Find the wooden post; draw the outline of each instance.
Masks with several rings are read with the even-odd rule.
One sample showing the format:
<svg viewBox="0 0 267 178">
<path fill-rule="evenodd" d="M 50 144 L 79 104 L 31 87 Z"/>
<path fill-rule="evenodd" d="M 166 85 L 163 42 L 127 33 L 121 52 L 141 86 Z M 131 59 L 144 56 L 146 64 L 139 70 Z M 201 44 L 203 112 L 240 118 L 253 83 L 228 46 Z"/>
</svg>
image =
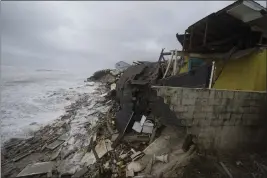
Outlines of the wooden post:
<svg viewBox="0 0 267 178">
<path fill-rule="evenodd" d="M 172 62 L 174 54 L 173 50 L 172 53 L 171 51 L 172 55 L 171 58 L 168 62 L 167 68 L 163 77 L 164 78 L 165 78 L 168 72 Z"/>
<path fill-rule="evenodd" d="M 215 66 L 215 62 L 213 60 L 212 65 L 211 74 L 209 84 L 209 89 L 211 89 L 213 81 L 214 70 Z"/>
<path fill-rule="evenodd" d="M 192 48 L 192 46 L 193 34 L 194 26 L 193 25 L 190 33 L 190 37 L 189 50 L 193 49 Z"/>
<path fill-rule="evenodd" d="M 208 18 L 206 18 L 206 23 L 204 35 L 203 43 L 204 47 L 206 45 L 206 41 L 208 28 Z"/>
<path fill-rule="evenodd" d="M 175 52 L 175 57 L 173 67 L 173 75 L 172 73 L 173 76 L 177 74 L 177 69 L 178 57 L 178 53 L 176 49 Z"/>
<path fill-rule="evenodd" d="M 186 36 L 187 32 L 185 29 L 184 38 L 182 51 L 185 51 L 186 40 Z M 184 64 L 184 60 L 185 62 L 184 57 L 182 57 L 182 59 L 180 63 L 181 66 L 185 65 Z"/>
<path fill-rule="evenodd" d="M 186 40 L 186 35 L 187 31 L 185 30 L 183 42 L 182 51 L 186 50 L 183 48 L 185 48 Z"/>
</svg>

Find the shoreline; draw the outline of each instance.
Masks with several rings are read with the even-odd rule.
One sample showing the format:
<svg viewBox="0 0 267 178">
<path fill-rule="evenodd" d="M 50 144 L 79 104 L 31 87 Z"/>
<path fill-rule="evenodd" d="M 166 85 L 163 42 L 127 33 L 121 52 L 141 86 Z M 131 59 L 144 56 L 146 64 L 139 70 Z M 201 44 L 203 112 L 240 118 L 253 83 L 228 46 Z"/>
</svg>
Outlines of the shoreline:
<svg viewBox="0 0 267 178">
<path fill-rule="evenodd" d="M 94 91 L 80 95 L 72 104 L 65 108 L 65 114 L 59 119 L 37 131 L 32 138 L 11 142 L 2 150 L 1 157 L 2 175 L 6 178 L 20 177 L 43 178 L 49 177 L 56 178 L 97 178 L 101 177 L 110 178 L 122 178 L 126 177 L 143 178 L 155 177 L 159 178 L 168 177 L 197 177 L 201 175 L 205 177 L 210 177 L 225 176 L 225 172 L 230 169 L 233 175 L 239 175 L 258 174 L 265 175 L 264 170 L 267 170 L 265 164 L 267 158 L 267 154 L 250 153 L 244 152 L 234 155 L 228 152 L 201 152 L 195 139 L 191 136 L 186 134 L 186 127 L 177 127 L 155 121 L 151 132 L 138 131 L 138 128 L 131 128 L 120 137 L 120 133 L 117 129 L 116 117 L 124 106 L 115 99 L 117 89 L 116 84 L 120 85 L 120 82 L 116 82 L 121 75 L 120 71 L 113 75 L 111 70 L 103 70 L 97 72 L 91 77 L 86 82 L 93 81 L 96 88 Z M 128 117 L 121 117 L 125 120 Z M 244 171 L 243 166 L 247 166 Z"/>
<path fill-rule="evenodd" d="M 111 105 L 105 104 L 106 100 L 100 96 L 108 90 L 105 85 L 95 82 L 96 88 L 94 91 L 83 94 L 71 104 L 65 108 L 64 114 L 58 119 L 38 130 L 28 139 L 11 139 L 3 144 L 1 150 L 1 155 L 2 175 L 5 177 L 15 177 L 19 172 L 17 171 L 24 168 L 29 162 L 33 162 L 55 160 L 58 156 L 63 157 L 63 161 L 61 160 L 57 163 L 59 168 L 59 173 L 62 174 L 70 173 L 74 174 L 81 165 L 78 164 L 81 160 L 77 161 L 76 155 L 75 153 L 81 152 L 82 148 L 90 146 L 90 130 L 98 124 L 99 118 L 103 116 Z M 84 163 L 90 164 L 91 163 L 84 159 Z M 77 165 L 72 165 L 73 160 Z M 69 166 L 74 169 L 69 170 Z M 81 155 L 81 153 L 77 154 L 77 155 Z"/>
</svg>

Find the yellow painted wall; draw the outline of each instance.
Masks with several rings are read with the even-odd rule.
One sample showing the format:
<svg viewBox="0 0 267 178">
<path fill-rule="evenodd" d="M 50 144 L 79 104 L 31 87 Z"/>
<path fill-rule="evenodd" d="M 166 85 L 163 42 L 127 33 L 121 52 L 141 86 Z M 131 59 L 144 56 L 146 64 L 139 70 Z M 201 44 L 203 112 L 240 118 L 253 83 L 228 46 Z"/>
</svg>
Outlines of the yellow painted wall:
<svg viewBox="0 0 267 178">
<path fill-rule="evenodd" d="M 215 83 L 213 87 L 213 88 L 220 89 L 243 90 L 266 91 L 266 64 L 267 49 L 252 54 L 239 59 L 233 60 L 229 60 L 226 64 L 221 74 L 218 79 Z M 220 62 L 216 62 L 216 72 L 215 72 L 217 75 L 222 65 L 222 63 Z"/>
<path fill-rule="evenodd" d="M 184 59 L 185 64 L 181 67 L 179 74 L 183 73 L 188 72 L 188 65 L 189 57 L 187 56 L 185 56 Z"/>
</svg>

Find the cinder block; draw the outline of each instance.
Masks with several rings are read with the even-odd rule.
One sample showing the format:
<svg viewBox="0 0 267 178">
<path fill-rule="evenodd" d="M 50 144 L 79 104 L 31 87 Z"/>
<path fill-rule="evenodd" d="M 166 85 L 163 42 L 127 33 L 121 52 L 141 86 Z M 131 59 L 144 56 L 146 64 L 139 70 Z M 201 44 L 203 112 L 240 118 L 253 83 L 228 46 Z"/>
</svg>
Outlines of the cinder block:
<svg viewBox="0 0 267 178">
<path fill-rule="evenodd" d="M 181 98 L 179 98 L 175 96 L 171 97 L 170 98 L 171 105 L 172 104 L 176 106 L 180 106 L 181 104 Z"/>
<path fill-rule="evenodd" d="M 229 125 L 231 126 L 235 126 L 236 124 L 236 120 L 234 119 L 229 119 Z"/>
<path fill-rule="evenodd" d="M 178 107 L 177 105 L 174 109 L 175 112 L 187 112 L 188 111 L 188 107 L 183 105 L 179 105 Z"/>
<path fill-rule="evenodd" d="M 199 125 L 200 126 L 210 126 L 211 124 L 211 120 L 207 119 L 209 120 L 203 119 L 198 119 Z M 207 131 L 209 130 L 204 130 Z"/>
<path fill-rule="evenodd" d="M 199 120 L 197 119 L 193 119 L 192 121 L 192 125 L 195 126 L 199 126 Z"/>
<path fill-rule="evenodd" d="M 188 111 L 197 112 L 201 112 L 202 111 L 202 107 L 198 105 L 189 105 L 187 106 L 188 110 Z"/>
<path fill-rule="evenodd" d="M 175 108 L 177 107 L 171 104 L 170 107 L 169 105 L 170 110 L 175 112 Z"/>
<path fill-rule="evenodd" d="M 229 99 L 233 99 L 234 97 L 234 91 L 229 91 L 225 90 L 224 92 L 223 90 L 223 98 Z"/>
<path fill-rule="evenodd" d="M 231 99 L 225 98 L 219 99 L 220 101 L 220 105 L 223 106 L 227 106 L 231 104 Z"/>
<path fill-rule="evenodd" d="M 198 89 L 197 92 L 198 98 L 209 98 L 210 94 L 210 90 L 206 89 Z"/>
<path fill-rule="evenodd" d="M 225 126 L 231 126 L 232 124 L 230 120 L 231 119 L 222 119 L 224 120 L 220 120 L 222 121 L 222 125 Z"/>
<path fill-rule="evenodd" d="M 250 92 L 236 91 L 234 93 L 234 99 L 239 99 L 243 100 L 246 99 L 250 99 Z"/>
<path fill-rule="evenodd" d="M 215 98 L 215 96 L 216 90 L 214 89 L 210 89 L 209 94 L 209 98 Z"/>
<path fill-rule="evenodd" d="M 240 106 L 236 108 L 235 113 L 245 113 L 245 112 L 247 108 L 245 108 L 241 106 Z"/>
<path fill-rule="evenodd" d="M 215 90 L 215 98 L 223 98 L 223 91 L 221 90 Z"/>
<path fill-rule="evenodd" d="M 234 113 L 237 107 L 235 106 L 230 105 L 226 105 L 225 108 L 226 108 L 226 112 L 230 112 L 228 113 L 233 112 Z"/>
<path fill-rule="evenodd" d="M 249 106 L 261 106 L 262 104 L 262 100 L 260 100 L 250 99 L 249 101 L 248 99 Z"/>
<path fill-rule="evenodd" d="M 237 113 L 242 113 L 240 114 L 244 113 L 244 108 L 241 106 L 237 105 L 233 105 L 231 106 L 230 106 L 226 108 L 226 112 Z"/>
<path fill-rule="evenodd" d="M 222 113 L 227 112 L 227 108 L 224 106 L 214 106 L 214 112 L 218 113 Z"/>
<path fill-rule="evenodd" d="M 243 114 L 242 116 L 242 120 L 255 120 L 259 118 L 259 115 L 257 114 Z"/>
<path fill-rule="evenodd" d="M 247 107 L 251 106 L 255 106 L 256 100 L 249 99 L 239 100 L 235 99 L 234 101 L 235 103 L 240 105 L 241 106 L 249 106 Z"/>
<path fill-rule="evenodd" d="M 242 125 L 249 126 L 254 125 L 252 120 L 248 119 L 242 119 Z"/>
<path fill-rule="evenodd" d="M 166 88 L 164 87 L 162 88 L 158 88 L 157 96 L 158 94 L 158 96 L 165 97 L 166 95 Z"/>
<path fill-rule="evenodd" d="M 195 118 L 193 119 L 205 119 L 206 117 L 206 112 L 195 112 L 193 117 Z"/>
<path fill-rule="evenodd" d="M 182 98 L 182 105 L 195 105 L 195 100 L 197 99 L 193 98 Z"/>
<path fill-rule="evenodd" d="M 238 99 L 234 98 L 231 103 L 232 106 L 249 106 L 249 103 L 245 103 L 249 100 L 247 99 Z"/>
<path fill-rule="evenodd" d="M 185 107 L 187 107 L 187 111 L 190 112 L 192 112 L 200 110 L 202 108 L 199 106 L 191 105 L 189 106 L 189 105 Z"/>
<path fill-rule="evenodd" d="M 165 92 L 166 94 L 166 96 L 172 96 L 174 93 L 174 88 L 170 87 L 167 87 Z"/>
<path fill-rule="evenodd" d="M 179 98 L 183 98 L 183 95 L 182 90 L 179 90 L 179 92 L 174 94 L 173 97 Z"/>
<path fill-rule="evenodd" d="M 215 119 L 217 120 L 212 120 L 210 125 L 213 126 L 222 126 L 223 124 L 223 120 L 219 120 Z"/>
<path fill-rule="evenodd" d="M 173 97 L 170 96 L 166 96 L 166 99 L 167 103 L 165 103 L 170 105 L 171 103 L 171 98 Z"/>
<path fill-rule="evenodd" d="M 181 118 L 184 119 L 193 119 L 194 114 L 192 113 L 194 112 L 185 112 L 181 113 Z"/>
<path fill-rule="evenodd" d="M 261 100 L 261 99 L 265 99 L 266 97 L 266 93 L 252 92 L 250 94 L 250 99 Z"/>
<path fill-rule="evenodd" d="M 195 104 L 195 105 L 199 105 L 204 106 L 208 105 L 208 99 L 206 98 L 197 98 Z"/>
<path fill-rule="evenodd" d="M 242 125 L 242 119 L 240 118 L 238 119 L 237 117 L 235 120 L 235 125 L 237 126 Z"/>
<path fill-rule="evenodd" d="M 208 101 L 208 105 L 216 105 L 214 106 L 218 105 L 216 106 L 221 105 L 221 99 L 219 98 L 210 98 Z"/>
<path fill-rule="evenodd" d="M 250 113 L 254 114 L 255 113 L 259 113 L 260 112 L 260 108 L 258 107 L 253 106 L 249 107 L 249 109 Z"/>
<path fill-rule="evenodd" d="M 192 126 L 193 124 L 193 120 L 191 119 L 187 119 L 185 120 L 186 126 Z"/>
<path fill-rule="evenodd" d="M 240 119 L 241 121 L 242 115 L 243 114 L 231 113 L 231 114 L 230 119 L 236 120 Z"/>
<path fill-rule="evenodd" d="M 167 96 L 167 88 L 166 87 L 162 87 L 161 89 L 160 87 L 160 93 L 159 91 L 160 96 L 163 96 L 161 97 L 165 96 L 164 97 Z"/>
<path fill-rule="evenodd" d="M 196 89 L 184 88 L 182 94 L 183 98 L 197 98 L 198 97 L 198 93 L 197 93 Z"/>
<path fill-rule="evenodd" d="M 250 113 L 250 107 L 249 106 L 245 106 L 245 107 L 240 106 L 239 108 L 238 106 L 238 112 L 242 111 L 240 112 L 244 113 Z M 243 109 L 240 109 L 241 108 Z"/>
<path fill-rule="evenodd" d="M 180 119 L 181 125 L 183 126 L 187 126 L 186 121 L 186 119 Z"/>
<path fill-rule="evenodd" d="M 207 113 L 213 112 L 213 106 L 207 105 L 206 106 L 202 106 L 202 110 L 200 111 L 205 112 L 209 112 Z"/>
<path fill-rule="evenodd" d="M 219 114 L 219 120 L 221 120 L 228 119 L 226 120 L 230 119 L 231 114 L 229 113 L 221 113 L 223 114 Z"/>
<path fill-rule="evenodd" d="M 218 114 L 214 112 L 210 112 L 206 113 L 206 119 L 210 119 L 211 120 L 215 119 L 219 119 L 219 114 Z"/>
</svg>

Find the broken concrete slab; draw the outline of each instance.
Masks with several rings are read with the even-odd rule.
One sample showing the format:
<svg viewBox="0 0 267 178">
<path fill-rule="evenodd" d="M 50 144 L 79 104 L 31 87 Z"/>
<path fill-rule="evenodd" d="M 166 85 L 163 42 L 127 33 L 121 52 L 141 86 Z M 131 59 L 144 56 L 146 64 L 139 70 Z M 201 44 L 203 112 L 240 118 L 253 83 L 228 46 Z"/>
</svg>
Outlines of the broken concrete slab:
<svg viewBox="0 0 267 178">
<path fill-rule="evenodd" d="M 143 126 L 146 120 L 146 117 L 143 115 L 140 121 L 140 125 Z"/>
<path fill-rule="evenodd" d="M 139 133 L 141 133 L 142 129 L 142 127 L 140 123 L 141 122 L 136 121 L 135 123 L 134 121 L 134 124 L 132 128 L 134 130 Z"/>
<path fill-rule="evenodd" d="M 88 167 L 85 167 L 75 173 L 71 178 L 80 178 L 81 177 L 89 170 Z"/>
<path fill-rule="evenodd" d="M 147 133 L 151 134 L 153 131 L 154 125 L 150 120 L 146 120 L 143 124 L 143 128 L 142 131 L 143 133 Z"/>
<path fill-rule="evenodd" d="M 134 134 L 136 135 L 125 135 L 123 139 L 124 141 L 131 142 L 148 142 L 150 139 L 148 135 L 138 135 Z"/>
<path fill-rule="evenodd" d="M 135 172 L 139 172 L 143 170 L 145 168 L 141 163 L 137 162 L 130 162 L 127 166 L 127 170 Z"/>
<path fill-rule="evenodd" d="M 113 142 L 119 137 L 119 133 L 116 133 L 112 135 L 111 140 Z"/>
<path fill-rule="evenodd" d="M 66 141 L 59 140 L 55 140 L 55 141 L 45 147 L 51 150 L 54 150 L 55 149 L 63 143 Z"/>
<path fill-rule="evenodd" d="M 84 166 L 88 166 L 95 163 L 96 161 L 96 159 L 92 151 L 91 152 L 87 152 L 83 157 L 81 160 L 81 164 L 86 165 Z"/>
<path fill-rule="evenodd" d="M 57 139 L 61 141 L 66 141 L 69 137 L 70 136 L 66 133 L 63 134 Z"/>
<path fill-rule="evenodd" d="M 96 145 L 95 150 L 98 156 L 98 158 L 100 158 L 104 156 L 107 152 L 113 150 L 112 146 L 111 148 L 111 144 L 112 144 L 110 140 L 106 139 L 107 140 L 102 140 Z"/>
<path fill-rule="evenodd" d="M 40 163 L 31 164 L 25 167 L 16 177 L 32 176 L 33 175 L 45 174 L 51 172 L 52 172 L 54 165 L 54 163 L 52 162 L 38 162 Z"/>
<path fill-rule="evenodd" d="M 115 90 L 116 88 L 116 83 L 112 83 L 114 84 L 111 84 L 110 88 L 112 89 L 110 90 Z"/>
<path fill-rule="evenodd" d="M 107 93 L 101 94 L 100 97 L 104 97 L 108 95 L 108 91 Z"/>
<path fill-rule="evenodd" d="M 16 162 L 29 155 L 33 152 L 32 150 L 28 152 L 27 152 L 17 156 L 18 157 L 13 158 L 12 161 L 15 162 Z"/>
<path fill-rule="evenodd" d="M 51 154 L 50 159 L 52 161 L 56 159 L 59 155 L 61 151 L 61 148 L 59 148 L 59 149 L 55 151 Z"/>
</svg>

